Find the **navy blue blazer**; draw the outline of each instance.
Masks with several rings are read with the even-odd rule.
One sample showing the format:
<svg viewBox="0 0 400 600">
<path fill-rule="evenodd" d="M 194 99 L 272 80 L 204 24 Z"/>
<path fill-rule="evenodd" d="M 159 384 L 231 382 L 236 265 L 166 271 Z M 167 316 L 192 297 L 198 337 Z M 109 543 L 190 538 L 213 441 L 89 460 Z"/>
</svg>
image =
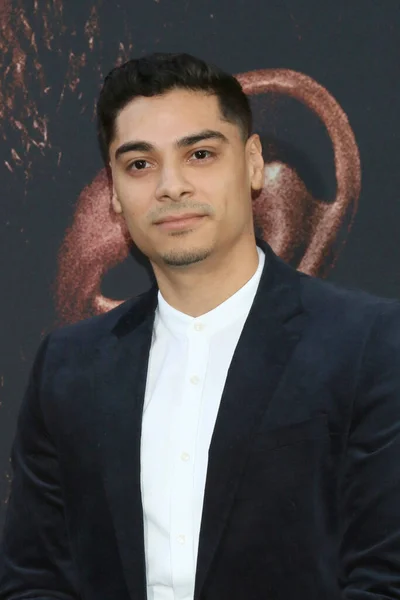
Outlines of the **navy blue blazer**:
<svg viewBox="0 0 400 600">
<path fill-rule="evenodd" d="M 229 369 L 210 448 L 195 584 L 195 600 L 361 600 L 400 599 L 400 304 L 396 301 L 382 300 L 361 292 L 347 291 L 301 273 L 283 263 L 264 241 L 257 240 L 267 257 L 260 284 Z M 0 599 L 83 600 L 146 600 L 146 581 L 140 479 L 140 438 L 142 409 L 157 293 L 157 287 L 107 313 L 51 333 L 40 346 L 21 408 L 12 453 L 14 476 L 0 555 Z"/>
</svg>

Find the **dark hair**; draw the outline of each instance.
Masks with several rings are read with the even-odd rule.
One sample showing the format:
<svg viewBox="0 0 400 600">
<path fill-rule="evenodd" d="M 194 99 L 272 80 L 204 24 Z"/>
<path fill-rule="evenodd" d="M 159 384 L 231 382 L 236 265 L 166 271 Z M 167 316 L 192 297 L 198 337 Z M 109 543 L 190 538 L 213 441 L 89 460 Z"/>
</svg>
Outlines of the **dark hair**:
<svg viewBox="0 0 400 600">
<path fill-rule="evenodd" d="M 105 79 L 97 105 L 98 136 L 103 159 L 108 162 L 109 147 L 115 134 L 115 122 L 119 113 L 130 101 L 139 96 L 149 97 L 163 94 L 173 89 L 184 89 L 209 93 L 217 97 L 222 115 L 224 119 L 239 126 L 244 140 L 248 139 L 252 129 L 252 115 L 248 99 L 236 78 L 216 67 L 188 54 L 155 53 L 144 57 L 130 60 L 112 70 Z"/>
</svg>

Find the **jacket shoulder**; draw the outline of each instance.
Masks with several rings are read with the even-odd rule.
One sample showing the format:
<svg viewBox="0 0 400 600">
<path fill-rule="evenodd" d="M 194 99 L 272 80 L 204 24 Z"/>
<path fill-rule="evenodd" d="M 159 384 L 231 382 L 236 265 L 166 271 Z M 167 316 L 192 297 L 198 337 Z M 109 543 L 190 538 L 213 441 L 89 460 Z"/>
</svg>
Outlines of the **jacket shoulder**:
<svg viewBox="0 0 400 600">
<path fill-rule="evenodd" d="M 330 321 L 333 325 L 340 324 L 340 328 L 371 325 L 380 316 L 396 313 L 400 315 L 400 303 L 398 299 L 381 297 L 362 290 L 344 286 L 299 272 L 300 295 L 304 310 L 317 320 Z"/>
<path fill-rule="evenodd" d="M 95 345 L 103 338 L 111 334 L 119 322 L 131 314 L 135 314 L 136 310 L 141 306 L 146 305 L 149 293 L 148 291 L 126 301 L 107 312 L 91 317 L 85 319 L 76 323 L 63 326 L 52 331 L 48 336 L 52 345 L 57 344 L 79 344 L 80 348 L 81 346 L 90 347 Z"/>
</svg>

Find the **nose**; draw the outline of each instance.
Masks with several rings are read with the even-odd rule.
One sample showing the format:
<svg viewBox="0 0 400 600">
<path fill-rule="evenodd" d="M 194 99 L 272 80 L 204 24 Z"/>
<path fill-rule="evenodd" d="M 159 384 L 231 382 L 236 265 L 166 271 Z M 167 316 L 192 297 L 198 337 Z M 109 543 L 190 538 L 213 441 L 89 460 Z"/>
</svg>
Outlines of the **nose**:
<svg viewBox="0 0 400 600">
<path fill-rule="evenodd" d="M 161 171 L 156 191 L 156 196 L 157 200 L 168 200 L 176 202 L 180 201 L 191 195 L 194 191 L 193 186 L 188 180 L 185 175 L 184 170 L 180 165 L 174 164 L 164 165 Z"/>
</svg>

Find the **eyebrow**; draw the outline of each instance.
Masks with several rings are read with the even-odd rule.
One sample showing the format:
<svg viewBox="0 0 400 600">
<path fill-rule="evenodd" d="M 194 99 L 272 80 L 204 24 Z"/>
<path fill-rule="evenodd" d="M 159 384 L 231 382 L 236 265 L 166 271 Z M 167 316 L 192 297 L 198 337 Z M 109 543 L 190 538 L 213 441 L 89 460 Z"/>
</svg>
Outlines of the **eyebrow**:
<svg viewBox="0 0 400 600">
<path fill-rule="evenodd" d="M 202 141 L 211 139 L 218 140 L 224 143 L 228 143 L 227 137 L 222 133 L 216 130 L 207 129 L 191 135 L 181 138 L 175 142 L 176 148 L 186 148 Z M 116 150 L 115 155 L 116 160 L 122 155 L 126 153 L 135 151 L 140 152 L 150 152 L 156 149 L 154 145 L 148 142 L 139 140 L 124 143 Z"/>
</svg>

